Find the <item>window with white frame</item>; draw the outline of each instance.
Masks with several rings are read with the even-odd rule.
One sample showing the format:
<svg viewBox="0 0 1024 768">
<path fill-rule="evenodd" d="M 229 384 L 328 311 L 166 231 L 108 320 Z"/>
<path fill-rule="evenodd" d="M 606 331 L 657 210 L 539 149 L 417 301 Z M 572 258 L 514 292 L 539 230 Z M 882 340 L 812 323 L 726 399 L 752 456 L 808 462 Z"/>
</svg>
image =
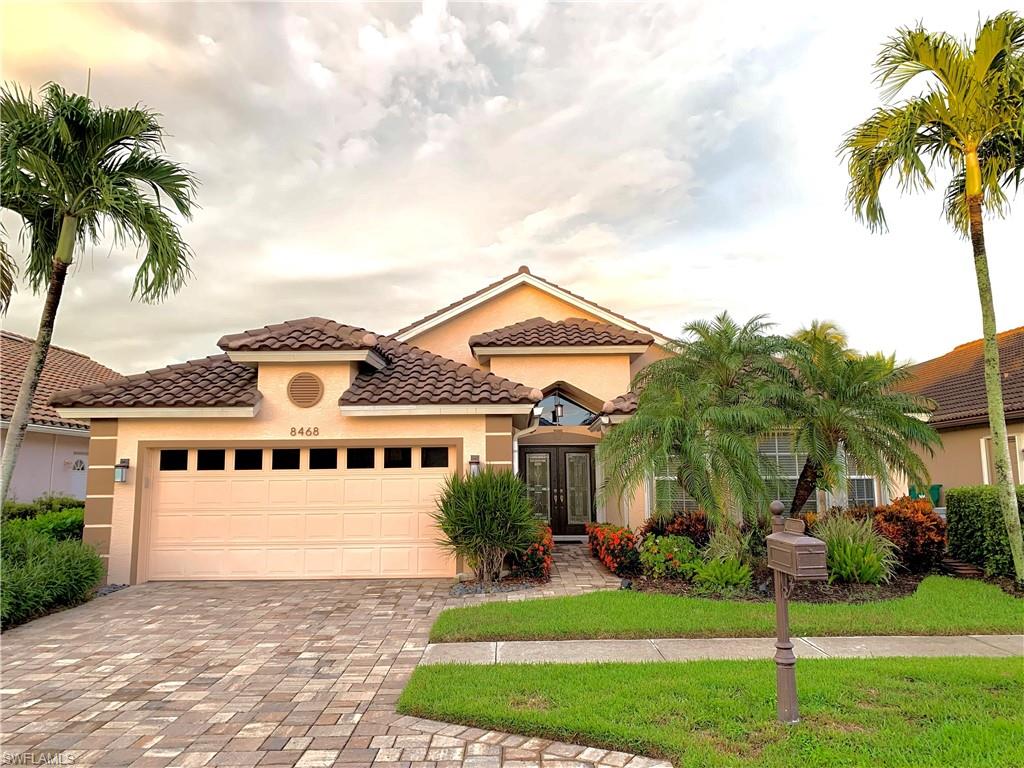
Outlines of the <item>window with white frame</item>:
<svg viewBox="0 0 1024 768">
<path fill-rule="evenodd" d="M 848 479 L 848 507 L 872 507 L 876 506 L 877 502 L 875 478 L 870 476 L 855 476 L 851 475 Z"/>
<path fill-rule="evenodd" d="M 798 480 L 806 458 L 806 454 L 798 454 L 794 447 L 792 435 L 788 433 L 776 433 L 760 440 L 758 450 L 766 465 L 770 495 L 788 506 L 792 502 Z M 812 493 L 803 509 L 808 511 L 817 511 L 817 493 Z"/>
<path fill-rule="evenodd" d="M 679 485 L 677 471 L 677 462 L 669 461 L 661 463 L 654 474 L 651 504 L 651 513 L 676 514 L 683 512 L 693 512 L 698 511 L 699 507 L 696 501 Z"/>
</svg>

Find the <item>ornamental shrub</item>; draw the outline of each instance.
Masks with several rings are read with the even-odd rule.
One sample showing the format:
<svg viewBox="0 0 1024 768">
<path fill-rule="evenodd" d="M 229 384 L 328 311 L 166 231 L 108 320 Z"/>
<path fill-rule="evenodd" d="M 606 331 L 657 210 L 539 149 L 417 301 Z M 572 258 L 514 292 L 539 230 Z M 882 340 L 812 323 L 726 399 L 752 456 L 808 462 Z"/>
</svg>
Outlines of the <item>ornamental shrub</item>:
<svg viewBox="0 0 1024 768">
<path fill-rule="evenodd" d="M 6 629 L 53 610 L 73 606 L 89 599 L 103 578 L 103 559 L 90 547 L 74 540 L 57 541 L 42 533 L 22 525 L 9 526 L 4 526 L 0 552 L 0 566 L 4 575 L 0 587 L 0 625 Z"/>
<path fill-rule="evenodd" d="M 42 513 L 30 518 L 9 520 L 3 524 L 2 530 L 4 535 L 13 529 L 22 528 L 38 532 L 52 539 L 60 541 L 74 539 L 81 540 L 84 526 L 84 508 L 75 508 Z"/>
<path fill-rule="evenodd" d="M 634 575 L 639 572 L 640 564 L 637 547 L 638 537 L 628 528 L 605 523 L 603 524 L 592 524 L 587 526 L 588 539 L 592 553 L 613 573 L 621 576 Z"/>
<path fill-rule="evenodd" d="M 943 556 L 946 546 L 946 523 L 934 510 L 930 501 L 926 499 L 913 500 L 908 497 L 902 497 L 885 506 L 875 507 L 873 514 L 873 523 L 876 530 L 898 548 L 900 561 L 911 572 L 927 571 L 937 564 Z"/>
<path fill-rule="evenodd" d="M 501 568 L 507 556 L 521 554 L 536 542 L 541 524 L 535 516 L 524 481 L 508 470 L 498 471 L 488 468 L 478 474 L 466 476 L 452 475 L 447 478 L 437 502 L 437 511 L 433 516 L 444 537 L 438 543 L 464 559 L 482 583 L 488 583 L 500 577 Z"/>
<path fill-rule="evenodd" d="M 977 565 L 989 575 L 1014 577 L 1014 572 L 1007 531 L 998 502 L 997 488 L 993 486 L 971 486 L 949 489 L 945 492 L 947 529 L 950 556 Z M 1024 484 L 1017 487 L 1019 513 L 1024 522 Z"/>
<path fill-rule="evenodd" d="M 816 523 L 813 535 L 825 541 L 827 550 L 827 566 L 829 574 L 829 582 L 877 584 L 891 579 L 898 564 L 895 545 L 874 528 L 870 519 L 858 519 L 846 514 L 830 513 Z"/>
<path fill-rule="evenodd" d="M 690 538 L 682 536 L 658 536 L 650 535 L 643 538 L 638 549 L 641 568 L 644 575 L 654 579 L 673 578 L 691 579 L 700 561 L 697 548 Z"/>
<path fill-rule="evenodd" d="M 553 559 L 554 543 L 550 526 L 544 526 L 539 531 L 537 539 L 521 554 L 513 554 L 510 559 L 510 569 L 513 574 L 519 577 L 549 580 Z"/>
<path fill-rule="evenodd" d="M 663 517 L 653 516 L 647 520 L 642 528 L 638 531 L 638 535 L 642 538 L 652 534 L 658 536 L 684 536 L 688 538 L 699 548 L 707 544 L 711 534 L 711 527 L 706 514 L 700 510 L 689 512 L 680 512 L 670 517 Z"/>
<path fill-rule="evenodd" d="M 695 581 L 696 590 L 699 594 L 729 596 L 735 596 L 751 589 L 752 573 L 750 566 L 737 558 L 726 559 L 713 559 L 696 566 Z"/>
</svg>

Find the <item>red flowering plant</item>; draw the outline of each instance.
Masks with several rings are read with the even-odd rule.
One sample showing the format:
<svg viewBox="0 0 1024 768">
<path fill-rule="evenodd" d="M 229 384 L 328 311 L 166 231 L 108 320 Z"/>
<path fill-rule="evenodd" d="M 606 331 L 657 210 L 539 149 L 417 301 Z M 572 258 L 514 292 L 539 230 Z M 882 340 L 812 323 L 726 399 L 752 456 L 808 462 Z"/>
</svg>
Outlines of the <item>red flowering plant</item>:
<svg viewBox="0 0 1024 768">
<path fill-rule="evenodd" d="M 946 523 L 934 510 L 930 501 L 926 499 L 911 500 L 908 496 L 893 500 L 889 505 L 876 507 L 873 512 L 874 529 L 897 546 L 900 560 L 907 569 L 914 572 L 928 571 L 942 559 L 946 546 Z"/>
<path fill-rule="evenodd" d="M 522 553 L 511 558 L 510 569 L 513 575 L 525 578 L 549 580 L 553 560 L 554 543 L 550 526 L 545 526 L 540 529 L 538 540 L 532 544 Z"/>
<path fill-rule="evenodd" d="M 630 529 L 605 523 L 586 526 L 591 552 L 615 575 L 635 575 L 640 569 L 639 553 L 637 549 L 638 537 Z"/>
</svg>

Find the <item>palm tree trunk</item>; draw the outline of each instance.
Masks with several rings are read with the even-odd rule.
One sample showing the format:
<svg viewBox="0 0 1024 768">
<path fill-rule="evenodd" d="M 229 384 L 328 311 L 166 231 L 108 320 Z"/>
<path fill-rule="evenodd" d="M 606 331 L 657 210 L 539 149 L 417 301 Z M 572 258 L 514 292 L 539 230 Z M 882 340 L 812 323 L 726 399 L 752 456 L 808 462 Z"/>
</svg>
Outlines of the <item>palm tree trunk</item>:
<svg viewBox="0 0 1024 768">
<path fill-rule="evenodd" d="M 71 263 L 77 230 L 77 217 L 64 216 L 38 332 L 25 370 L 8 429 L 0 469 L 1 498 L 7 499 L 18 456 L 28 424 L 30 410 L 50 346 L 56 314 L 60 303 L 67 271 Z"/>
<path fill-rule="evenodd" d="M 995 482 L 1000 507 L 1007 530 L 1017 582 L 1024 582 L 1024 544 L 1015 488 L 1012 477 L 1001 382 L 996 320 L 984 241 L 981 195 L 969 195 L 968 200 L 970 219 L 970 229 L 983 323 L 984 374 L 988 406 Z"/>
<path fill-rule="evenodd" d="M 809 499 L 816 491 L 819 472 L 819 466 L 809 458 L 807 458 L 803 467 L 796 486 L 789 514 L 793 516 L 798 514 Z"/>
</svg>

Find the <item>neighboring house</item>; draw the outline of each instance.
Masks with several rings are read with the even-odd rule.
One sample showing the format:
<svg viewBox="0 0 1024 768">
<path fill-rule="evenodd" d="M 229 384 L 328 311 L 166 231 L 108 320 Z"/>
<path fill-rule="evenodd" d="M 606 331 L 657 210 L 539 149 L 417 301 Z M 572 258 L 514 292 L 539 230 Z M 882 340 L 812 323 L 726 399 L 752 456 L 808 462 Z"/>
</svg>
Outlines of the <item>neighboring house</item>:
<svg viewBox="0 0 1024 768">
<path fill-rule="evenodd" d="M 633 376 L 652 361 L 666 357 L 669 340 L 646 327 L 522 269 L 386 337 L 319 317 L 294 320 L 220 338 L 221 354 L 58 395 L 53 401 L 63 418 L 90 419 L 92 430 L 85 536 L 108 560 L 109 581 L 134 583 L 158 579 L 252 579 L 454 576 L 457 564 L 436 544 L 435 498 L 446 475 L 486 466 L 511 469 L 524 477 L 538 513 L 549 520 L 556 537 L 581 537 L 588 521 L 606 521 L 639 526 L 651 511 L 650 486 L 621 502 L 597 494 L 604 480 L 594 452 L 604 430 L 630 416 L 637 404 L 629 390 Z"/>
<path fill-rule="evenodd" d="M 64 495 L 85 498 L 89 440 L 89 424 L 85 421 L 62 417 L 48 404 L 54 392 L 120 379 L 120 374 L 79 353 L 51 345 L 31 409 L 29 424 L 22 444 L 8 499 L 20 501 L 30 501 L 44 494 Z M 8 331 L 0 331 L 0 442 L 6 445 L 7 431 L 34 340 Z"/>
<path fill-rule="evenodd" d="M 913 378 L 905 388 L 936 402 L 937 408 L 928 419 L 942 437 L 942 445 L 933 457 L 924 456 L 933 483 L 942 486 L 939 506 L 944 506 L 945 489 L 968 485 L 990 484 L 994 482 L 988 409 L 984 378 L 983 345 L 980 339 L 960 345 L 946 355 L 912 366 Z M 1003 397 L 1008 431 L 1012 471 L 1015 482 L 1020 483 L 1024 477 L 1024 326 L 998 333 Z"/>
</svg>

